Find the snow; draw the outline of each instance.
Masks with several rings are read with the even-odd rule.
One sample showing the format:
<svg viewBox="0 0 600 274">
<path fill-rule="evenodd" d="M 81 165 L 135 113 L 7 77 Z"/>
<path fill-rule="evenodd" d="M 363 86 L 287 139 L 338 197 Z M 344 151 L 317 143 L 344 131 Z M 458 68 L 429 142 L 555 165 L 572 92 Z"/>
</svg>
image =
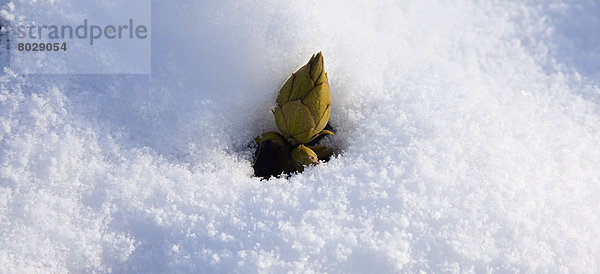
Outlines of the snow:
<svg viewBox="0 0 600 274">
<path fill-rule="evenodd" d="M 221 1 L 157 1 L 152 2 L 152 75 L 20 75 L 6 66 L 0 80 L 0 272 L 377 272 L 600 272 L 600 97 L 599 4 L 594 1 L 402 1 Z M 270 109 L 282 82 L 317 51 L 322 51 L 332 90 L 332 120 L 337 135 L 324 140 L 341 154 L 292 178 L 272 178 L 266 182 L 252 176 L 250 140 L 262 132 L 276 129 Z M 77 12 L 78 0 L 15 1 L 16 10 L 44 6 L 61 10 L 57 17 Z"/>
</svg>

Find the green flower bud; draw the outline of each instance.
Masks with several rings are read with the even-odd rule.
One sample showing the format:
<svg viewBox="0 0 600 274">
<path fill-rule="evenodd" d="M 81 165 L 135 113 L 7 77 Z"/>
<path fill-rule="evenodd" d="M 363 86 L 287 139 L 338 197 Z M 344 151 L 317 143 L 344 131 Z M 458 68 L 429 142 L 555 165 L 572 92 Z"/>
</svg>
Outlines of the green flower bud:
<svg viewBox="0 0 600 274">
<path fill-rule="evenodd" d="M 314 165 L 318 164 L 318 159 L 317 155 L 314 151 L 303 145 L 300 145 L 292 150 L 290 154 L 293 166 L 300 172 L 304 171 L 304 166 L 314 164 Z"/>
<path fill-rule="evenodd" d="M 317 54 L 312 56 L 308 63 L 291 75 L 281 88 L 277 98 L 277 105 L 273 111 L 277 125 L 285 139 L 293 145 L 308 143 L 317 137 L 322 134 L 334 134 L 324 129 L 328 122 L 330 114 L 331 102 L 331 96 L 327 76 L 324 70 L 324 64 L 321 52 Z"/>
</svg>

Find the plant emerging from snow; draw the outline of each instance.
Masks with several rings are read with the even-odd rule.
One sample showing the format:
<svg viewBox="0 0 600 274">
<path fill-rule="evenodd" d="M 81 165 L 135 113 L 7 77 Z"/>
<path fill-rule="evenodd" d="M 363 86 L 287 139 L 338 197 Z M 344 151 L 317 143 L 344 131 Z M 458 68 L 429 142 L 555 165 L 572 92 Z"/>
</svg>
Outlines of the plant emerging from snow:
<svg viewBox="0 0 600 274">
<path fill-rule="evenodd" d="M 277 175 L 283 172 L 297 171 L 302 172 L 306 165 L 317 165 L 320 159 L 329 158 L 332 154 L 332 150 L 324 146 L 308 145 L 321 135 L 328 134 L 335 135 L 330 131 L 325 129 L 329 119 L 331 108 L 331 95 L 327 75 L 324 69 L 323 53 L 319 52 L 311 57 L 308 63 L 291 75 L 281 88 L 277 97 L 277 104 L 273 111 L 276 123 L 281 133 L 272 131 L 264 133 L 254 141 L 260 146 L 257 158 L 261 157 L 261 148 L 265 142 L 269 142 L 271 147 L 276 151 L 271 164 L 271 175 Z"/>
</svg>

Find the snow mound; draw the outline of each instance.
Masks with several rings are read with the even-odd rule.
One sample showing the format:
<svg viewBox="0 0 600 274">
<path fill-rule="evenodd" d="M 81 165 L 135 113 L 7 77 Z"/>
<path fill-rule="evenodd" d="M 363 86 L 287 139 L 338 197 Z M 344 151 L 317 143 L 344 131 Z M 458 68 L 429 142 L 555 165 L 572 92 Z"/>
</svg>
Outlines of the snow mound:
<svg viewBox="0 0 600 274">
<path fill-rule="evenodd" d="M 172 2 L 155 0 L 152 7 L 152 75 L 22 76 L 5 67 L 0 82 L 0 268 L 4 272 L 417 272 L 455 271 L 600 272 L 600 176 L 599 51 L 600 5 L 592 1 L 543 1 L 538 3 L 463 1 L 352 1 L 304 2 L 256 1 Z M 282 82 L 316 51 L 323 51 L 332 91 L 332 124 L 338 134 L 325 140 L 342 154 L 289 179 L 275 178 L 263 182 L 252 176 L 250 140 L 262 132 L 276 129 L 270 109 Z M 77 1 L 16 1 L 16 10 L 46 5 L 67 14 L 76 12 Z"/>
</svg>

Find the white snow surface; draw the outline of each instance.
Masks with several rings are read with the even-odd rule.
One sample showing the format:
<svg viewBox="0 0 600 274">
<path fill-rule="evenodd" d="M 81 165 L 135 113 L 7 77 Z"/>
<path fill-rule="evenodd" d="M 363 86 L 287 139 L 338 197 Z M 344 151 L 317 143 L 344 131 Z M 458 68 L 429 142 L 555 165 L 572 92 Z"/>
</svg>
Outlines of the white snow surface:
<svg viewBox="0 0 600 274">
<path fill-rule="evenodd" d="M 600 16 L 598 1 L 444 1 L 440 0 L 374 1 L 222 1 L 152 1 L 152 76 L 68 76 L 19 75 L 6 66 L 0 80 L 0 272 L 135 272 L 139 273 L 198 272 L 377 272 L 600 272 Z M 276 129 L 271 110 L 278 90 L 287 77 L 319 50 L 323 52 L 332 92 L 332 113 L 330 121 L 337 134 L 324 140 L 340 153 L 331 160 L 292 177 L 263 180 L 253 177 L 251 140 L 262 132 Z M 67 14 L 76 12 L 78 0 L 15 1 L 16 9 L 26 9 L 38 5 L 58 6 Z"/>
</svg>

